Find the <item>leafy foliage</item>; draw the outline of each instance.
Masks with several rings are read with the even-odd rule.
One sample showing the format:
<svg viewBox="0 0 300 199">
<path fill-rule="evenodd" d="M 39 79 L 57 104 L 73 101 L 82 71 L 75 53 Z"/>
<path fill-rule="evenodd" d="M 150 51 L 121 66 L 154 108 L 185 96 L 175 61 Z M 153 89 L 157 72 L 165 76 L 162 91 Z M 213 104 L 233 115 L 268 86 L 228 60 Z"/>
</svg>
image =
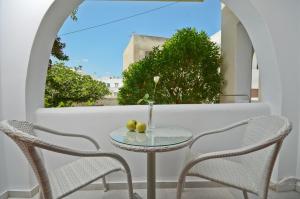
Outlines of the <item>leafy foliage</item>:
<svg viewBox="0 0 300 199">
<path fill-rule="evenodd" d="M 73 21 L 77 21 L 78 19 L 77 15 L 78 11 L 78 8 L 75 9 L 71 12 L 70 17 Z"/>
<path fill-rule="evenodd" d="M 67 45 L 63 42 L 62 42 L 60 37 L 56 37 L 56 38 L 53 44 L 51 52 L 51 56 L 52 56 L 58 60 L 61 61 L 68 61 L 69 59 L 69 57 L 63 51 L 66 46 Z M 77 8 L 71 12 L 70 17 L 73 21 L 77 21 L 78 20 L 77 16 L 78 8 Z M 50 57 L 48 66 L 51 67 L 53 62 L 51 58 Z"/>
<path fill-rule="evenodd" d="M 45 107 L 58 107 L 73 106 L 79 103 L 86 105 L 93 105 L 97 100 L 102 98 L 110 93 L 108 89 L 104 83 L 93 79 L 90 75 L 84 75 L 75 70 L 65 66 L 63 63 L 57 63 L 48 69 L 48 73 L 46 82 L 45 99 Z"/>
<path fill-rule="evenodd" d="M 66 44 L 62 42 L 61 43 L 61 38 L 59 37 L 57 37 L 54 42 L 51 52 L 51 55 L 57 59 L 61 61 L 68 61 L 69 59 L 69 58 L 63 51 L 64 47 L 65 49 Z"/>
<path fill-rule="evenodd" d="M 50 57 L 49 61 L 48 74 L 47 73 L 45 96 L 45 107 L 60 107 L 80 105 L 91 105 L 95 104 L 97 100 L 102 99 L 106 95 L 110 94 L 109 90 L 104 83 L 93 79 L 90 75 L 84 75 L 77 72 L 82 69 L 82 66 L 79 66 L 72 69 L 66 66 L 62 63 L 57 63 L 52 66 L 52 61 Z M 67 45 L 63 42 L 62 42 L 60 37 L 57 37 L 54 42 L 51 52 L 51 56 L 55 58 L 60 61 L 68 61 L 69 57 L 64 53 L 64 49 Z M 78 21 L 77 15 L 78 9 L 74 9 L 70 15 L 71 19 L 74 21 Z"/>
<path fill-rule="evenodd" d="M 185 28 L 178 31 L 168 40 L 164 44 L 161 49 L 156 47 L 143 59 L 135 63 L 131 64 L 129 68 L 123 72 L 123 77 L 124 85 L 120 90 L 118 96 L 119 104 L 136 104 L 138 100 L 142 98 L 147 92 L 151 97 L 153 95 L 155 84 L 152 77 L 160 75 L 160 82 L 156 87 L 155 102 L 159 104 L 180 104 L 203 103 L 215 103 L 219 102 L 223 81 L 222 75 L 219 71 L 222 62 L 222 58 L 220 53 L 220 49 L 215 43 L 211 42 L 208 36 L 205 32 L 198 32 L 193 28 Z"/>
</svg>

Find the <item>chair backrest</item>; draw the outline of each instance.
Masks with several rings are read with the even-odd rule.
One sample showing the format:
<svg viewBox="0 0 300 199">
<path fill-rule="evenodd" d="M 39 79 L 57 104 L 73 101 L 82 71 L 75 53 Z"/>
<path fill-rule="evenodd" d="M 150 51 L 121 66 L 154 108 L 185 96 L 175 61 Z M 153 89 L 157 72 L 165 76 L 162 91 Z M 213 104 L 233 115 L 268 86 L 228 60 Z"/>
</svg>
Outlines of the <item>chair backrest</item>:
<svg viewBox="0 0 300 199">
<path fill-rule="evenodd" d="M 258 191 L 258 195 L 264 198 L 267 193 L 270 178 L 274 165 L 277 156 L 284 138 L 288 135 L 291 130 L 291 125 L 287 119 L 283 117 L 279 116 L 260 116 L 262 117 L 257 117 L 250 120 L 246 128 L 246 132 L 245 133 L 242 144 L 244 146 L 248 146 L 256 144 L 263 144 L 270 140 L 276 140 L 276 142 L 272 145 L 263 149 L 250 153 L 241 157 L 241 163 L 252 172 L 255 177 L 256 182 Z"/>
<path fill-rule="evenodd" d="M 42 190 L 42 196 L 45 198 L 50 199 L 54 198 L 52 196 L 50 184 L 45 165 L 44 164 L 42 153 L 40 148 L 36 147 L 35 144 L 39 139 L 36 137 L 36 133 L 34 131 L 33 124 L 29 122 L 25 121 L 8 120 L 0 121 L 0 131 L 4 132 L 8 136 L 17 144 L 24 154 L 29 162 L 38 180 L 40 187 L 41 192 Z"/>
</svg>

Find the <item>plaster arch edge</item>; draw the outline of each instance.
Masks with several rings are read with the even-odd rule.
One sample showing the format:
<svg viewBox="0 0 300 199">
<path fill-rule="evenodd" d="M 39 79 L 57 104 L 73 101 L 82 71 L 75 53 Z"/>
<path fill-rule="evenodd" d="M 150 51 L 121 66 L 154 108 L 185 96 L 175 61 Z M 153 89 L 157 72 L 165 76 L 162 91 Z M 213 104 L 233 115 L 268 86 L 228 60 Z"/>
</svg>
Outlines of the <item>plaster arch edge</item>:
<svg viewBox="0 0 300 199">
<path fill-rule="evenodd" d="M 39 108 L 43 107 L 45 86 L 47 71 L 49 56 L 51 53 L 52 46 L 55 39 L 59 30 L 65 21 L 72 11 L 80 5 L 84 0 L 63 1 L 59 0 L 53 0 L 49 3 L 49 7 L 41 18 L 41 20 L 34 38 L 30 53 L 28 64 L 26 77 L 25 94 L 25 100 L 26 120 L 33 121 L 35 120 L 35 111 Z"/>
<path fill-rule="evenodd" d="M 255 6 L 251 0 L 238 1 L 234 0 L 221 0 L 239 19 L 245 28 L 249 36 L 256 54 L 261 73 L 260 75 L 262 95 L 262 101 L 270 106 L 272 114 L 276 114 L 280 115 L 282 112 L 282 86 L 280 72 L 276 54 L 274 46 L 274 42 L 268 26 L 264 19 L 263 15 L 259 11 Z"/>
</svg>

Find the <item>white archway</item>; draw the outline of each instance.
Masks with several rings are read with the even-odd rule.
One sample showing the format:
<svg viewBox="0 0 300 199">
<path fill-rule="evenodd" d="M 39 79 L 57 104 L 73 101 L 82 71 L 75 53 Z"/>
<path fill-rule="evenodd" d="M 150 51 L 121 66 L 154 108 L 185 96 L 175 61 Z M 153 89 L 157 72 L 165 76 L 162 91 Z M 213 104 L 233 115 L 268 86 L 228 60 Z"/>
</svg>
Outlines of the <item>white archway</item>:
<svg viewBox="0 0 300 199">
<path fill-rule="evenodd" d="M 36 34 L 31 50 L 27 71 L 25 96 L 26 102 L 26 118 L 29 120 L 34 120 L 34 114 L 37 109 L 44 106 L 44 102 L 43 100 L 44 96 L 45 86 L 49 56 L 52 48 L 53 43 L 59 30 L 66 19 L 74 9 L 78 7 L 84 0 L 76 0 L 68 1 L 54 0 L 52 4 L 47 11 L 43 17 Z"/>
<path fill-rule="evenodd" d="M 57 33 L 62 25 L 73 9 L 77 7 L 83 0 L 64 1 L 58 0 L 54 0 L 52 4 L 44 15 L 36 33 L 34 41 L 31 50 L 28 66 L 26 80 L 25 96 L 26 114 L 27 120 L 34 120 L 35 112 L 37 109 L 43 107 L 43 101 L 48 60 L 52 45 Z M 267 25 L 257 9 L 253 5 L 250 0 L 237 1 L 235 0 L 222 0 L 235 14 L 240 20 L 247 31 L 255 49 L 259 62 L 261 74 L 261 100 L 270 104 L 273 113 L 281 114 L 282 96 L 281 80 L 276 55 L 274 51 L 274 45 Z"/>
<path fill-rule="evenodd" d="M 44 16 L 36 35 L 34 41 L 31 51 L 27 73 L 26 84 L 26 115 L 29 120 L 33 118 L 35 110 L 43 106 L 43 101 L 47 66 L 48 60 L 52 45 L 58 31 L 72 10 L 78 6 L 84 0 L 65 1 L 55 0 Z M 261 100 L 270 104 L 273 113 L 281 114 L 281 86 L 279 68 L 276 58 L 273 45 L 267 25 L 265 24 L 258 11 L 249 0 L 240 1 L 230 0 L 222 0 L 235 14 L 240 20 L 242 22 L 250 37 L 258 58 L 261 71 Z M 277 92 L 273 92 L 275 88 Z"/>
<path fill-rule="evenodd" d="M 299 11 L 300 1 L 294 0 L 278 1 L 262 0 L 223 0 L 226 5 L 238 16 L 245 27 L 252 41 L 258 55 L 258 59 L 262 74 L 262 101 L 270 104 L 273 112 L 287 116 L 293 123 L 293 131 L 286 140 L 281 152 L 278 172 L 279 178 L 296 175 L 300 178 L 300 147 L 299 124 L 300 118 L 299 109 L 300 95 L 298 91 L 300 83 L 299 56 Z M 34 120 L 36 109 L 43 106 L 43 99 L 47 64 L 52 44 L 56 34 L 61 25 L 73 8 L 80 4 L 81 0 L 45 0 L 41 1 L 31 0 L 24 1 L 14 0 L 3 0 L 0 9 L 0 27 L 1 31 L 0 38 L 1 42 L 0 63 L 1 82 L 0 95 L 0 115 L 6 119 Z M 16 188 L 16 187 L 29 188 L 34 185 L 28 164 L 15 146 L 7 138 L 0 138 L 4 140 L 4 153 L 7 177 L 7 187 Z"/>
<path fill-rule="evenodd" d="M 252 42 L 254 50 L 256 53 L 257 59 L 259 62 L 260 67 L 261 87 L 261 97 L 260 95 L 262 101 L 270 104 L 272 112 L 276 114 L 281 114 L 282 94 L 282 88 L 281 83 L 280 72 L 276 54 L 274 50 L 274 46 L 270 32 L 267 25 L 261 17 L 259 12 L 253 5 L 249 0 L 245 1 L 223 0 L 223 1 L 232 11 L 239 19 L 242 23 L 246 30 Z"/>
</svg>

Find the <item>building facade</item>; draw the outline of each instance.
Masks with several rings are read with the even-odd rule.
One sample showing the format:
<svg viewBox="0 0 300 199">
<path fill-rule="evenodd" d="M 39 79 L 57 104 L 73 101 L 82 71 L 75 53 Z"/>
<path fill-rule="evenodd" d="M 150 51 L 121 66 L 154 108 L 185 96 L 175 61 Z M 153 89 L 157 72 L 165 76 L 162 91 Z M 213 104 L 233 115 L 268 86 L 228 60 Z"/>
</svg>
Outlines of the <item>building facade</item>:
<svg viewBox="0 0 300 199">
<path fill-rule="evenodd" d="M 96 80 L 98 80 L 105 83 L 111 93 L 110 95 L 109 95 L 105 97 L 112 98 L 117 98 L 118 93 L 120 88 L 123 86 L 123 82 L 121 77 L 110 76 L 108 77 L 101 77 Z"/>
<path fill-rule="evenodd" d="M 123 71 L 127 69 L 129 65 L 142 59 L 150 53 L 153 49 L 153 47 L 157 47 L 157 46 L 161 47 L 163 44 L 168 38 L 154 36 L 140 35 L 136 34 L 132 34 L 132 35 L 128 44 L 123 53 Z"/>
</svg>

